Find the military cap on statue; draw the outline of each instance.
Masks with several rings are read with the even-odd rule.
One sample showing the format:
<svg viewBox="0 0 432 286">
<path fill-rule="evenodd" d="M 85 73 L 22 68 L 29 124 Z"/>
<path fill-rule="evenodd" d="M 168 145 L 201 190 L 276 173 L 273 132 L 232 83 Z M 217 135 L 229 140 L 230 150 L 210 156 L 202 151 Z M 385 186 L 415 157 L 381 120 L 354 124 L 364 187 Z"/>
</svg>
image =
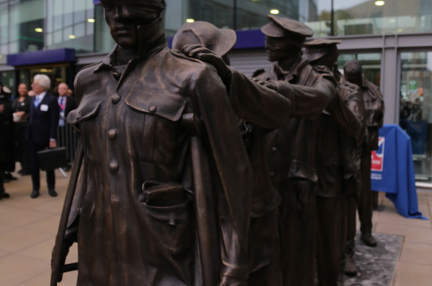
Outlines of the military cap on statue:
<svg viewBox="0 0 432 286">
<path fill-rule="evenodd" d="M 271 22 L 262 27 L 261 30 L 266 36 L 276 38 L 286 38 L 295 37 L 303 40 L 313 35 L 313 30 L 306 25 L 300 22 L 286 18 L 283 18 L 272 15 L 268 15 L 268 17 L 271 21 Z"/>
<path fill-rule="evenodd" d="M 339 40 L 336 40 L 320 38 L 321 39 L 314 39 L 303 44 L 305 48 L 304 52 L 304 56 L 308 59 L 309 62 L 313 62 L 320 59 L 325 56 L 332 56 L 332 55 L 337 58 L 339 54 L 338 52 L 337 45 L 341 43 L 343 41 Z"/>
<path fill-rule="evenodd" d="M 142 9 L 146 9 L 150 11 L 159 10 L 157 11 L 162 11 L 166 9 L 166 5 L 165 0 L 101 0 L 102 4 L 106 3 L 107 4 L 116 4 L 120 3 L 124 5 L 133 5 L 138 6 Z"/>
<path fill-rule="evenodd" d="M 228 29 L 220 29 L 210 23 L 201 21 L 197 21 L 189 24 L 184 24 L 179 30 L 174 37 L 172 47 L 181 50 L 186 44 L 200 44 L 205 47 L 213 51 L 219 55 L 223 56 L 229 52 L 233 48 L 237 41 L 237 36 L 234 30 Z"/>
</svg>

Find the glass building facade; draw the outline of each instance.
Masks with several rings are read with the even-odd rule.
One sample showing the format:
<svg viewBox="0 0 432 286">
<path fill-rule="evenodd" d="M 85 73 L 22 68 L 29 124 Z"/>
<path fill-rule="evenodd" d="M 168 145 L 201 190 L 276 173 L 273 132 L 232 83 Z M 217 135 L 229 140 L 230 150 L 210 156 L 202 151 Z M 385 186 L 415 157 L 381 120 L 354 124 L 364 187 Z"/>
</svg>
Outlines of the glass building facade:
<svg viewBox="0 0 432 286">
<path fill-rule="evenodd" d="M 413 0 L 409 1 L 397 0 L 372 1 L 368 0 L 166 0 L 167 6 L 165 25 L 167 37 L 172 36 L 187 21 L 208 21 L 221 28 L 229 28 L 237 30 L 249 30 L 258 29 L 268 22 L 267 15 L 271 13 L 303 22 L 310 26 L 315 31 L 315 37 L 403 33 L 418 33 L 432 31 L 432 0 Z M 103 8 L 90 0 L 0 0 L 0 64 L 5 62 L 5 56 L 11 54 L 68 47 L 76 49 L 77 54 L 100 52 L 107 52 L 113 44 L 104 21 Z"/>
<path fill-rule="evenodd" d="M 411 137 L 416 178 L 418 182 L 432 183 L 432 51 L 430 52 L 403 52 L 401 55 L 401 69 L 400 92 L 400 107 L 399 124 L 407 133 Z"/>
<path fill-rule="evenodd" d="M 271 13 L 280 16 L 304 22 L 314 30 L 314 37 L 338 37 L 347 42 L 355 38 L 359 44 L 365 41 L 382 41 L 382 46 L 376 46 L 372 49 L 363 49 L 353 45 L 341 50 L 341 55 L 338 61 L 340 68 L 347 60 L 358 59 L 363 65 L 365 74 L 368 79 L 382 88 L 386 99 L 387 113 L 396 114 L 386 123 L 398 123 L 412 138 L 416 177 L 419 182 L 432 183 L 432 0 L 235 0 L 165 0 L 167 5 L 164 17 L 166 36 L 171 38 L 185 22 L 208 21 L 220 28 L 229 28 L 239 31 L 258 30 L 268 22 L 267 15 Z M 35 73 L 45 73 L 52 77 L 54 84 L 63 81 L 71 83 L 76 72 L 89 61 L 79 62 L 84 57 L 97 59 L 110 51 L 114 44 L 105 21 L 103 7 L 92 0 L 0 0 L 0 80 L 13 91 L 20 82 L 29 83 Z M 72 47 L 78 58 L 77 63 L 64 63 L 13 68 L 5 66 L 7 55 Z M 264 67 L 265 62 L 264 44 L 255 50 L 239 51 L 232 60 L 238 67 L 242 66 L 251 70 Z M 387 45 L 393 42 L 397 44 L 403 35 L 414 36 L 421 34 L 431 35 L 430 44 L 420 45 L 414 41 L 410 42 L 401 49 Z M 388 89 L 389 75 L 391 75 L 390 81 L 394 88 Z"/>
</svg>

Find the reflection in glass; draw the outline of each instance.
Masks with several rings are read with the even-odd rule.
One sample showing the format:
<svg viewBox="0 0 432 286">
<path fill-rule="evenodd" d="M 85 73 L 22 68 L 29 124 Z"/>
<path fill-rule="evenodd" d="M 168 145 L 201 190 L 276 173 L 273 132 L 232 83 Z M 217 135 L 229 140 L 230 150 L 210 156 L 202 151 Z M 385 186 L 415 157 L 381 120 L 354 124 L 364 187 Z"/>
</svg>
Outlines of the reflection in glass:
<svg viewBox="0 0 432 286">
<path fill-rule="evenodd" d="M 92 1 L 82 0 L 76 0 L 72 1 L 68 0 L 47 0 L 47 6 L 46 42 L 48 49 L 69 48 L 74 48 L 78 54 L 93 52 L 94 48 L 94 23 L 89 22 L 88 19 L 94 19 L 94 6 Z"/>
<path fill-rule="evenodd" d="M 106 25 L 104 14 L 104 10 L 102 6 L 101 5 L 97 5 L 96 7 L 95 5 L 95 24 L 94 22 L 95 28 L 95 51 L 99 53 L 106 53 L 110 52 L 113 48 L 115 43 L 110 34 L 110 31 L 108 25 Z"/>
<path fill-rule="evenodd" d="M 167 8 L 164 17 L 165 21 L 166 37 L 173 36 L 176 32 L 186 21 L 188 19 L 196 21 L 206 21 L 211 23 L 220 28 L 234 28 L 233 22 L 234 18 L 234 0 L 166 0 Z"/>
<path fill-rule="evenodd" d="M 38 51 L 43 49 L 45 44 L 43 30 L 45 22 L 45 0 L 31 0 L 29 1 L 11 1 L 9 7 L 9 26 L 8 53 L 10 54 L 14 53 Z"/>
<path fill-rule="evenodd" d="M 432 118 L 432 52 L 417 52 L 401 53 L 401 62 L 402 66 L 400 92 L 400 125 L 407 133 L 411 138 L 416 180 L 430 183 L 432 180 Z"/>
<path fill-rule="evenodd" d="M 336 34 L 340 36 L 347 35 L 374 34 L 403 33 L 430 32 L 432 29 L 432 1 L 428 0 L 413 0 L 409 1 L 401 0 L 386 0 L 380 3 L 380 1 L 360 0 L 334 0 L 335 20 L 335 28 Z"/>
<path fill-rule="evenodd" d="M 3 84 L 3 85 L 7 87 L 12 91 L 12 95 L 16 94 L 15 93 L 15 71 L 5 71 L 0 73 L 0 80 Z"/>
<path fill-rule="evenodd" d="M 237 0 L 237 30 L 261 29 L 260 28 L 269 22 L 267 15 L 271 13 L 281 17 L 285 17 L 303 22 L 315 21 L 317 17 L 317 0 L 287 0 L 283 1 L 271 0 L 262 0 L 258 1 L 244 0 Z"/>
</svg>

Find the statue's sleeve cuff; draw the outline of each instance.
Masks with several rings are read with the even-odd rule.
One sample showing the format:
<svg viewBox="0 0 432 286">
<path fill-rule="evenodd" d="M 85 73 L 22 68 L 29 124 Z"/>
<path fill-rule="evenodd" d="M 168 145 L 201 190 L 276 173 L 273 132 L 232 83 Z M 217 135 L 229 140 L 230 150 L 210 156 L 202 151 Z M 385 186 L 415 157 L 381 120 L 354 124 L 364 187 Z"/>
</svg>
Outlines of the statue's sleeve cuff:
<svg viewBox="0 0 432 286">
<path fill-rule="evenodd" d="M 278 92 L 283 96 L 291 101 L 292 110 L 291 111 L 291 117 L 295 117 L 296 109 L 296 104 L 295 91 L 291 84 L 287 82 L 279 81 L 274 81 L 274 82 L 278 88 Z"/>
<path fill-rule="evenodd" d="M 229 266 L 225 265 L 223 267 L 222 265 L 221 276 L 221 285 L 243 285 L 247 285 L 246 281 L 247 281 L 249 274 L 249 268 L 247 267 L 237 267 L 230 265 Z M 225 284 L 223 283 L 224 281 L 228 282 L 230 282 Z"/>
</svg>

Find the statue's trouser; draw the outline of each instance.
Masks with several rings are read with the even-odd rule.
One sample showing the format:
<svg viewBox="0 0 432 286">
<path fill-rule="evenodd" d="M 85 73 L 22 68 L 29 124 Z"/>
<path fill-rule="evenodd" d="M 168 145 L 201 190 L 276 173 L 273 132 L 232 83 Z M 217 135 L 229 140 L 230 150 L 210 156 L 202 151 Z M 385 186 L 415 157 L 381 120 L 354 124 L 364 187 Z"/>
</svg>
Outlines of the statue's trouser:
<svg viewBox="0 0 432 286">
<path fill-rule="evenodd" d="M 278 225 L 279 219 L 279 209 L 276 205 L 276 208 L 258 217 L 252 217 L 249 231 L 249 264 L 252 272 L 250 274 L 247 283 L 250 286 L 261 286 L 263 285 L 282 286 L 282 280 L 280 262 L 280 245 Z"/>
<path fill-rule="evenodd" d="M 288 182 L 281 191 L 281 195 L 283 199 L 281 210 L 280 232 L 281 238 L 281 268 L 283 283 L 284 286 L 314 286 L 315 280 L 316 237 L 316 196 L 315 194 L 316 184 L 307 180 L 295 179 Z"/>
<path fill-rule="evenodd" d="M 356 209 L 358 208 L 362 234 L 371 234 L 372 231 L 373 199 L 371 188 L 371 151 L 366 148 L 363 149 L 361 162 L 362 178 L 362 185 L 360 195 L 357 201 L 354 197 L 348 199 L 347 225 L 346 255 L 350 257 L 354 255 L 356 229 Z"/>
<path fill-rule="evenodd" d="M 328 198 L 317 196 L 317 269 L 319 286 L 334 286 L 338 285 L 338 280 L 342 278 L 341 273 L 344 261 L 345 242 L 346 232 L 346 199 L 341 197 L 339 198 Z"/>
<path fill-rule="evenodd" d="M 371 234 L 372 230 L 373 202 L 373 197 L 371 189 L 371 152 L 368 148 L 363 148 L 361 164 L 362 174 L 362 187 L 359 199 L 357 204 L 362 234 Z"/>
<path fill-rule="evenodd" d="M 282 281 L 280 263 L 279 259 L 274 259 L 271 263 L 256 271 L 251 273 L 248 280 L 248 286 L 253 286 L 272 285 L 278 286 L 282 285 Z"/>
<path fill-rule="evenodd" d="M 356 198 L 352 196 L 347 199 L 347 224 L 346 231 L 347 229 L 346 236 L 346 248 L 345 252 L 347 257 L 353 257 L 355 252 L 354 248 L 355 248 L 356 225 L 357 201 Z"/>
</svg>

